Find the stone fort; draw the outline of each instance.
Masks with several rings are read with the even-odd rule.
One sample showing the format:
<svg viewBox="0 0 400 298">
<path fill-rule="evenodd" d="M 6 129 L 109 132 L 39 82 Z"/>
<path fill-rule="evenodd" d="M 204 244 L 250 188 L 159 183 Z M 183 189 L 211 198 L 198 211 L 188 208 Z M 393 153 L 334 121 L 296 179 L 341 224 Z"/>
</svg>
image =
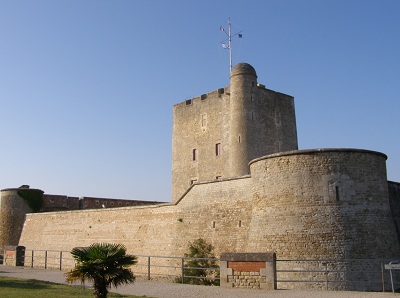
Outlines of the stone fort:
<svg viewBox="0 0 400 298">
<path fill-rule="evenodd" d="M 47 250 L 69 250 L 77 246 L 86 246 L 96 242 L 116 242 L 125 244 L 129 252 L 137 255 L 182 256 L 187 250 L 188 242 L 202 237 L 215 247 L 216 253 L 256 253 L 275 252 L 278 259 L 302 260 L 306 259 L 371 260 L 345 270 L 344 279 L 353 277 L 355 271 L 362 271 L 372 267 L 379 271 L 381 260 L 399 259 L 400 183 L 387 181 L 385 153 L 359 149 L 337 148 L 298 150 L 294 97 L 270 90 L 258 82 L 255 69 L 250 64 L 238 63 L 231 72 L 230 85 L 177 104 L 173 108 L 172 169 L 172 203 L 119 200 L 100 198 L 77 198 L 60 195 L 43 194 L 41 190 L 26 187 L 2 189 L 0 200 L 0 245 L 22 245 L 28 249 Z M 42 208 L 35 213 L 21 196 L 21 191 L 39 193 L 43 198 Z M 342 289 L 354 289 L 351 283 L 344 283 Z M 360 289 L 375 289 L 367 284 Z"/>
</svg>

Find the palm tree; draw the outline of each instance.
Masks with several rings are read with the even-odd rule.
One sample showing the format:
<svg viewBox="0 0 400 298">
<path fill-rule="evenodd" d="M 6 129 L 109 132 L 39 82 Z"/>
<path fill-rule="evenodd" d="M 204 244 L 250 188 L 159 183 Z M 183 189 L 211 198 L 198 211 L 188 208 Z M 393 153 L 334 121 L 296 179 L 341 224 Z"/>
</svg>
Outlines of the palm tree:
<svg viewBox="0 0 400 298">
<path fill-rule="evenodd" d="M 76 247 L 72 249 L 71 254 L 77 263 L 73 269 L 65 274 L 69 283 L 78 280 L 83 281 L 88 280 L 93 281 L 94 291 L 94 296 L 97 298 L 107 298 L 108 289 L 112 286 L 116 287 L 123 284 L 127 284 L 135 281 L 135 277 L 132 271 L 128 267 L 129 267 L 137 263 L 137 257 L 132 255 L 127 255 L 125 246 L 121 244 L 105 243 L 95 243 L 87 247 Z"/>
</svg>

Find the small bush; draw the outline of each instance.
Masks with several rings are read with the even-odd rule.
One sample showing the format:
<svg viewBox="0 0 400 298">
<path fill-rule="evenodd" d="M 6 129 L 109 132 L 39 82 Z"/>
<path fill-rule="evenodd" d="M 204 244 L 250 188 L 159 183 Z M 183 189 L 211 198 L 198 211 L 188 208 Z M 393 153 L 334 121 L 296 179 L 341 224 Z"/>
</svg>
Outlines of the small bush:
<svg viewBox="0 0 400 298">
<path fill-rule="evenodd" d="M 218 263 L 215 257 L 214 252 L 214 247 L 203 239 L 199 237 L 199 239 L 189 243 L 189 253 L 185 253 L 184 257 L 188 259 L 184 266 L 183 275 L 184 273 L 183 283 L 187 284 L 206 285 L 219 285 L 219 279 L 215 279 L 219 277 L 219 270 L 209 269 L 210 268 L 218 268 Z M 178 283 L 182 283 L 182 276 L 178 276 L 175 281 Z"/>
</svg>

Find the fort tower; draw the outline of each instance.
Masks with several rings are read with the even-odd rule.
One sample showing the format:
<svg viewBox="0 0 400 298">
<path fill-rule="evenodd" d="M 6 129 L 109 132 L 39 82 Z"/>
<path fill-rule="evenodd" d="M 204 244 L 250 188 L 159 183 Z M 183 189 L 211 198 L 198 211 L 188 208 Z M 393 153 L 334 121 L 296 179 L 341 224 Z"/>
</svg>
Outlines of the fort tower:
<svg viewBox="0 0 400 298">
<path fill-rule="evenodd" d="M 175 202 L 190 188 L 193 183 L 241 176 L 249 174 L 249 162 L 253 159 L 269 154 L 298 149 L 294 101 L 294 97 L 267 89 L 262 84 L 258 84 L 256 70 L 248 63 L 239 63 L 232 70 L 230 80 L 230 86 L 225 87 L 182 102 L 174 106 L 173 121 L 172 166 L 172 201 Z"/>
</svg>

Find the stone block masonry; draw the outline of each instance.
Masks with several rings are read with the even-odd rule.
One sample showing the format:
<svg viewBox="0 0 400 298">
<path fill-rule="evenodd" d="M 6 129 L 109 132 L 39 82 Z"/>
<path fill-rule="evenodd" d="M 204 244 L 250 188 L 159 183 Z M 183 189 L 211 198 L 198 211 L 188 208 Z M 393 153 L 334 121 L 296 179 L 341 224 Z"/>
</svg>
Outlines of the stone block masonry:
<svg viewBox="0 0 400 298">
<path fill-rule="evenodd" d="M 221 287 L 228 287 L 247 288 L 273 290 L 277 289 L 276 270 L 276 255 L 273 253 L 222 253 L 220 257 L 220 283 Z"/>
</svg>

